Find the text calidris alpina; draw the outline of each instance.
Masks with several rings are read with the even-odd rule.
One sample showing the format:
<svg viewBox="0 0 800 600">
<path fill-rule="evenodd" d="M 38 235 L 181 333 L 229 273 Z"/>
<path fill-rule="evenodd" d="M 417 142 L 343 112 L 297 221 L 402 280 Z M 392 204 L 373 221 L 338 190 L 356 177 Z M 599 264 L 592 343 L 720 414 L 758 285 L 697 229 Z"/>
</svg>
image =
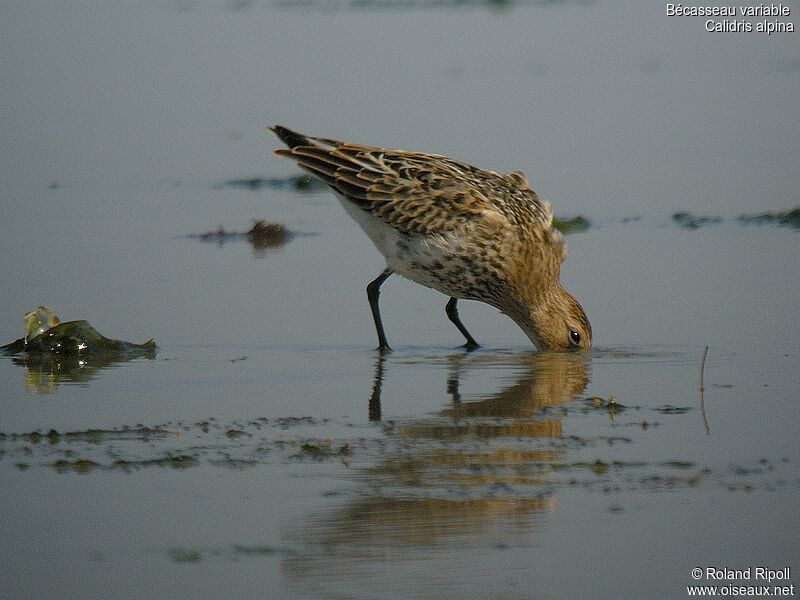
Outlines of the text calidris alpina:
<svg viewBox="0 0 800 600">
<path fill-rule="evenodd" d="M 591 326 L 580 304 L 559 284 L 560 267 L 567 254 L 561 234 L 553 227 L 551 206 L 538 198 L 522 172 L 500 174 L 471 166 L 440 155 L 377 148 L 300 134 L 278 125 L 270 130 L 289 147 L 274 151 L 281 156 L 288 157 L 331 187 L 350 216 L 359 224 L 388 262 L 386 269 L 366 287 L 379 340 L 379 349 L 388 349 L 378 304 L 380 286 L 394 272 L 450 296 L 445 312 L 466 339 L 470 350 L 478 345 L 458 317 L 457 299 L 478 300 L 492 305 L 515 321 L 537 348 L 554 350 L 587 349 L 592 345 Z"/>
</svg>

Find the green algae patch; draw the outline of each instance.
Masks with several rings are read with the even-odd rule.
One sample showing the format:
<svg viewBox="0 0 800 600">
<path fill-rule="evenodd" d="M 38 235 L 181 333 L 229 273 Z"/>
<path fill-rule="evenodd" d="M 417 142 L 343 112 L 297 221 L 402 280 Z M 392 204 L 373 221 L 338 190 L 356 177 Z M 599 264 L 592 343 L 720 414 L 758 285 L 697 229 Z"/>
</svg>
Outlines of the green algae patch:
<svg viewBox="0 0 800 600">
<path fill-rule="evenodd" d="M 109 464 L 104 464 L 82 458 L 73 460 L 65 459 L 59 459 L 52 463 L 53 468 L 59 473 L 67 473 L 72 472 L 84 474 L 94 471 L 119 471 L 126 472 L 147 467 L 155 467 L 170 468 L 176 470 L 183 470 L 199 464 L 198 460 L 194 456 L 181 454 L 151 459 L 136 460 L 116 459 Z"/>
<path fill-rule="evenodd" d="M 331 441 L 327 441 L 323 442 L 305 442 L 300 445 L 300 449 L 304 454 L 316 457 L 321 457 L 330 456 L 334 453 Z"/>
<path fill-rule="evenodd" d="M 569 471 L 578 470 L 576 471 L 586 470 L 590 471 L 596 475 L 604 475 L 610 472 L 611 470 L 620 471 L 631 468 L 639 468 L 647 466 L 647 463 L 641 462 L 629 462 L 616 460 L 612 461 L 606 461 L 598 459 L 593 462 L 583 462 L 583 461 L 568 463 L 555 463 L 547 466 L 554 471 Z"/>
<path fill-rule="evenodd" d="M 681 407 L 670 405 L 664 405 L 654 409 L 655 411 L 665 415 L 680 415 L 686 413 L 694 409 L 691 407 Z"/>
<path fill-rule="evenodd" d="M 672 215 L 672 220 L 680 227 L 686 229 L 697 229 L 701 227 L 722 223 L 722 219 L 718 217 L 706 216 L 697 216 L 687 212 L 677 212 Z"/>
<path fill-rule="evenodd" d="M 672 460 L 665 462 L 660 466 L 676 469 L 683 470 L 690 469 L 695 467 L 695 463 L 687 461 Z"/>
<path fill-rule="evenodd" d="M 347 442 L 337 447 L 328 439 L 323 441 L 307 441 L 300 444 L 301 455 L 310 456 L 316 458 L 339 457 L 352 455 L 352 446 Z"/>
<path fill-rule="evenodd" d="M 178 547 L 172 548 L 167 551 L 170 561 L 181 564 L 195 564 L 204 560 L 225 560 L 236 561 L 247 558 L 253 559 L 292 555 L 297 554 L 290 549 L 263 545 L 234 544 L 227 547 L 217 547 L 205 548 L 201 550 L 197 549 Z"/>
<path fill-rule="evenodd" d="M 579 215 L 571 219 L 561 219 L 554 217 L 553 220 L 553 226 L 564 235 L 583 232 L 590 228 L 591 222 L 586 217 Z"/>
<path fill-rule="evenodd" d="M 229 187 L 253 191 L 272 190 L 289 190 L 301 193 L 318 193 L 326 190 L 327 186 L 318 179 L 306 174 L 302 174 L 294 176 L 265 178 L 267 177 L 236 178 L 225 181 L 220 185 L 223 187 Z"/>
<path fill-rule="evenodd" d="M 146 467 L 150 466 L 167 467 L 176 470 L 183 470 L 200 464 L 194 456 L 182 454 L 177 455 L 169 455 L 161 458 L 138 461 L 128 461 L 128 467 Z"/>
<path fill-rule="evenodd" d="M 172 561 L 176 563 L 182 564 L 197 563 L 201 561 L 201 553 L 197 550 L 182 548 L 174 548 L 169 551 L 169 555 Z"/>
<path fill-rule="evenodd" d="M 225 433 L 225 435 L 228 439 L 233 440 L 243 437 L 252 437 L 252 435 L 244 431 L 237 429 L 228 429 Z"/>
<path fill-rule="evenodd" d="M 328 419 L 318 420 L 310 416 L 306 416 L 302 417 L 280 417 L 273 420 L 276 425 L 282 429 L 287 429 L 299 426 L 313 426 L 319 424 L 324 424 L 328 422 Z"/>
<path fill-rule="evenodd" d="M 583 402 L 588 408 L 603 409 L 612 412 L 621 412 L 627 409 L 629 407 L 616 401 L 615 397 L 611 396 L 607 399 L 595 396 L 587 399 Z"/>
<path fill-rule="evenodd" d="M 263 556 L 263 557 L 275 555 L 279 553 L 278 549 L 270 546 L 262 545 L 257 545 L 253 546 L 236 544 L 232 548 L 234 556 Z"/>
<path fill-rule="evenodd" d="M 229 457 L 218 460 L 211 460 L 209 464 L 226 467 L 230 469 L 240 471 L 257 466 L 259 464 L 257 460 L 253 459 L 237 459 Z"/>
<path fill-rule="evenodd" d="M 65 473 L 72 472 L 80 474 L 87 474 L 100 467 L 100 464 L 88 459 L 77 459 L 73 461 L 64 459 L 60 459 L 53 463 L 53 468 L 59 473 Z"/>
<path fill-rule="evenodd" d="M 796 229 L 800 229 L 800 207 L 784 212 L 766 212 L 758 214 L 748 215 L 740 215 L 737 219 L 741 224 L 768 225 L 773 225 L 789 227 Z"/>
<path fill-rule="evenodd" d="M 66 443 L 83 442 L 91 444 L 100 444 L 111 441 L 140 440 L 148 440 L 171 435 L 176 433 L 159 426 L 153 428 L 142 426 L 132 428 L 127 426 L 117 429 L 101 429 L 91 428 L 79 431 L 59 432 L 53 428 L 43 434 L 38 431 L 22 433 L 12 433 L 7 436 L 10 440 L 15 441 L 23 440 L 33 444 L 38 444 L 45 439 L 52 445 L 56 445 L 62 442 Z"/>
</svg>

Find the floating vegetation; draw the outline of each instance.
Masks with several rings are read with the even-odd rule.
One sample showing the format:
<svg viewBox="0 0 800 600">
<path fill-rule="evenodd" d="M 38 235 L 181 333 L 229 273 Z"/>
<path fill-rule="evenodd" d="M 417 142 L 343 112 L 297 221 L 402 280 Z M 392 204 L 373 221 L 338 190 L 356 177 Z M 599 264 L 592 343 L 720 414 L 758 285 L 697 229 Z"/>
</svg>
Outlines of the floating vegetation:
<svg viewBox="0 0 800 600">
<path fill-rule="evenodd" d="M 181 470 L 198 465 L 198 460 L 192 456 L 180 454 L 169 454 L 160 458 L 141 460 L 116 459 L 110 464 L 103 464 L 87 459 L 77 459 L 73 460 L 59 459 L 52 463 L 53 468 L 59 473 L 67 473 L 72 472 L 82 474 L 86 474 L 95 470 L 113 470 L 127 472 L 133 469 L 152 467 L 166 467 L 177 470 Z"/>
<path fill-rule="evenodd" d="M 77 355 L 88 356 L 101 354 L 120 355 L 138 355 L 153 354 L 156 348 L 152 339 L 142 344 L 137 344 L 106 338 L 100 334 L 85 320 L 61 322 L 53 310 L 45 306 L 39 306 L 36 310 L 25 314 L 23 318 L 26 328 L 26 336 L 0 347 L 6 355 L 28 354 L 69 355 Z"/>
<path fill-rule="evenodd" d="M 776 212 L 770 211 L 757 214 L 743 215 L 738 216 L 736 219 L 741 225 L 769 225 L 787 227 L 795 229 L 800 229 L 800 207 L 787 211 L 780 211 Z M 679 226 L 686 229 L 697 229 L 704 226 L 722 223 L 724 218 L 711 216 L 696 216 L 691 213 L 682 211 L 672 214 L 672 220 Z"/>
<path fill-rule="evenodd" d="M 547 431 L 513 426 L 517 418 L 500 418 L 495 431 L 483 432 L 476 421 L 486 422 L 483 417 L 462 417 L 462 423 L 448 425 L 460 432 L 467 420 L 473 436 L 443 435 L 437 430 L 447 425 L 403 423 L 389 431 L 373 430 L 374 436 L 338 440 L 312 435 L 328 431 L 329 421 L 300 416 L 283 419 L 261 418 L 222 424 L 213 419 L 185 424 L 136 425 L 110 429 L 93 428 L 68 432 L 51 429 L 21 433 L 0 433 L 0 453 L 21 477 L 44 467 L 64 476 L 128 473 L 155 468 L 176 472 L 202 465 L 243 471 L 282 463 L 296 469 L 319 462 L 331 469 L 358 467 L 356 479 L 381 492 L 389 501 L 406 500 L 408 509 L 431 500 L 445 502 L 460 514 L 481 514 L 508 500 L 544 500 L 562 486 L 580 486 L 590 492 L 653 491 L 692 487 L 704 481 L 730 491 L 771 490 L 788 485 L 782 471 L 790 459 L 761 457 L 748 462 L 708 467 L 683 456 L 663 457 L 656 461 L 642 460 L 635 452 L 639 433 L 630 437 L 599 435 L 551 435 Z M 269 556 L 283 551 L 270 546 L 240 545 L 214 552 L 235 560 L 237 556 Z M 680 414 L 690 409 L 666 405 L 654 410 L 668 414 Z M 586 411 L 594 411 L 595 398 L 588 398 Z M 599 409 L 605 410 L 609 403 L 604 399 Z M 572 419 L 584 412 L 571 411 Z M 623 425 L 640 425 L 635 419 Z M 486 446 L 481 439 L 492 441 Z"/>
<path fill-rule="evenodd" d="M 245 436 L 249 437 L 252 435 L 242 430 L 232 428 L 225 431 L 225 436 L 232 440 Z"/>
<path fill-rule="evenodd" d="M 260 545 L 253 546 L 247 545 L 235 544 L 232 550 L 235 555 L 250 556 L 272 556 L 280 552 L 280 550 L 272 546 Z"/>
<path fill-rule="evenodd" d="M 200 549 L 177 547 L 168 549 L 167 554 L 172 562 L 189 564 L 201 562 L 203 560 L 225 560 L 236 561 L 247 558 L 255 559 L 279 556 L 291 556 L 296 554 L 295 550 L 267 545 L 234 544 L 227 547 L 216 547 Z"/>
<path fill-rule="evenodd" d="M 303 174 L 294 176 L 279 178 L 268 178 L 258 177 L 226 180 L 221 186 L 239 188 L 254 191 L 260 191 L 265 189 L 280 190 L 290 190 L 302 193 L 319 193 L 329 188 L 318 179 L 308 174 Z"/>
<path fill-rule="evenodd" d="M 617 415 L 628 409 L 630 407 L 617 402 L 614 396 L 610 396 L 607 400 L 600 397 L 592 397 L 585 400 L 583 405 L 586 407 L 582 412 L 586 413 L 590 411 L 599 409 L 605 411 L 609 414 L 611 421 L 615 423 Z M 632 407 L 636 410 L 639 410 L 639 407 Z"/>
<path fill-rule="evenodd" d="M 686 469 L 690 469 L 695 467 L 695 463 L 688 461 L 673 460 L 662 463 L 662 466 L 670 468 L 685 470 Z"/>
<path fill-rule="evenodd" d="M 331 440 L 325 440 L 323 441 L 309 441 L 301 443 L 300 447 L 302 454 L 321 459 L 321 458 L 349 456 L 352 455 L 352 446 L 347 442 L 336 448 Z"/>
<path fill-rule="evenodd" d="M 607 400 L 600 397 L 593 397 L 589 398 L 584 402 L 587 406 L 595 408 L 603 408 L 608 410 L 619 411 L 625 410 L 628 407 L 617 402 L 614 396 L 610 396 Z"/>
<path fill-rule="evenodd" d="M 201 558 L 200 552 L 196 550 L 183 548 L 172 548 L 169 552 L 170 557 L 174 563 L 195 563 L 200 562 Z"/>
<path fill-rule="evenodd" d="M 151 339 L 141 345 L 104 337 L 85 320 L 61 322 L 53 310 L 45 306 L 39 306 L 36 310 L 28 313 L 23 318 L 26 329 L 26 336 L 0 347 L 0 352 L 13 357 L 12 362 L 27 368 L 26 387 L 29 392 L 47 394 L 57 390 L 61 381 L 82 382 L 91 380 L 99 370 L 117 363 L 124 362 L 137 358 L 154 359 L 156 352 L 155 342 Z"/>
<path fill-rule="evenodd" d="M 329 419 L 318 420 L 309 416 L 303 417 L 280 417 L 272 420 L 279 428 L 286 429 L 303 425 L 310 426 L 316 425 L 321 423 L 324 424 L 329 422 Z"/>
<path fill-rule="evenodd" d="M 688 212 L 677 212 L 672 215 L 672 220 L 679 226 L 686 229 L 697 229 L 701 227 L 721 223 L 722 219 L 718 217 L 706 216 L 696 216 Z"/>
<path fill-rule="evenodd" d="M 553 220 L 553 226 L 563 234 L 568 234 L 584 232 L 590 228 L 591 222 L 584 216 L 579 215 L 571 219 L 561 219 L 554 217 Z"/>
<path fill-rule="evenodd" d="M 198 239 L 203 242 L 213 242 L 221 246 L 227 242 L 245 240 L 250 244 L 257 255 L 263 254 L 267 250 L 279 248 L 285 245 L 294 235 L 283 224 L 269 223 L 260 219 L 253 219 L 251 228 L 243 232 L 226 231 L 222 226 L 215 230 L 199 234 L 191 234 L 186 237 Z"/>
<path fill-rule="evenodd" d="M 165 467 L 177 470 L 182 470 L 199 465 L 198 459 L 191 455 L 183 454 L 170 454 L 162 457 L 144 460 L 127 460 L 117 459 L 112 464 L 113 468 L 125 471 L 132 469 L 151 467 L 151 466 L 160 467 Z"/>
<path fill-rule="evenodd" d="M 99 464 L 91 460 L 83 459 L 79 459 L 72 461 L 61 459 L 54 462 L 53 465 L 56 471 L 60 473 L 73 472 L 81 474 L 85 474 L 89 473 L 96 468 L 100 466 Z"/>
<path fill-rule="evenodd" d="M 665 415 L 680 415 L 686 413 L 694 409 L 691 407 L 680 407 L 669 405 L 664 405 L 654 409 L 655 411 Z"/>
<path fill-rule="evenodd" d="M 247 238 L 253 247 L 257 249 L 279 247 L 285 244 L 290 237 L 290 233 L 283 224 L 268 223 L 262 220 L 254 220 L 251 228 L 246 233 Z"/>
<path fill-rule="evenodd" d="M 138 425 L 104 429 L 92 428 L 76 431 L 59 431 L 53 428 L 39 431 L 0 433 L 0 457 L 7 455 L 21 464 L 20 471 L 37 467 L 49 467 L 59 473 L 128 472 L 156 467 L 181 471 L 205 463 L 239 470 L 280 460 L 290 461 L 300 454 L 319 458 L 352 456 L 353 447 L 350 441 L 335 442 L 331 439 L 302 441 L 285 439 L 286 432 L 296 428 L 325 427 L 329 420 L 317 420 L 310 417 L 292 417 L 272 419 L 262 417 L 244 422 L 234 422 L 224 425 L 212 419 L 191 424 L 164 424 L 153 426 Z M 274 431 L 272 438 L 264 436 Z"/>
<path fill-rule="evenodd" d="M 784 212 L 765 212 L 760 214 L 748 215 L 740 215 L 737 220 L 743 224 L 766 225 L 775 225 L 789 227 L 796 229 L 800 229 L 800 207 Z"/>
<path fill-rule="evenodd" d="M 143 426 L 131 427 L 126 426 L 118 429 L 90 429 L 62 433 L 52 428 L 44 434 L 37 431 L 22 433 L 0 434 L 0 441 L 7 439 L 13 442 L 22 441 L 33 444 L 37 444 L 46 439 L 50 445 L 56 445 L 62 442 L 66 443 L 85 442 L 91 444 L 99 444 L 114 441 L 122 441 L 131 440 L 146 441 L 175 435 L 175 431 L 167 430 L 160 426 L 153 428 Z"/>
</svg>

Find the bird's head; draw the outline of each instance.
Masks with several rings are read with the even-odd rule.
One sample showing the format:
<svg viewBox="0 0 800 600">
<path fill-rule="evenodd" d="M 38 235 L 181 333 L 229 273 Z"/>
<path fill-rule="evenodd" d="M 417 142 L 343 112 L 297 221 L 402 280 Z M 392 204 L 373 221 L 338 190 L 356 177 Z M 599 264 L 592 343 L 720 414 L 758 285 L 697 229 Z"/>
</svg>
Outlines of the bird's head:
<svg viewBox="0 0 800 600">
<path fill-rule="evenodd" d="M 569 351 L 574 350 L 589 350 L 592 345 L 592 331 L 590 323 L 582 307 L 574 297 L 557 284 L 533 303 L 510 315 L 524 331 L 539 350 Z"/>
</svg>

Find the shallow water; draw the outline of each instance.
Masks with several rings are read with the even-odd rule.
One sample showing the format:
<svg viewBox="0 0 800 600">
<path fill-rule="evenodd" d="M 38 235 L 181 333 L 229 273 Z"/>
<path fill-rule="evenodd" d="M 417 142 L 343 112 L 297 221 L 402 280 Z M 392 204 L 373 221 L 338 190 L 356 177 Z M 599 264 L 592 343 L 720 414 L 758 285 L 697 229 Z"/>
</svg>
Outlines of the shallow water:
<svg viewBox="0 0 800 600">
<path fill-rule="evenodd" d="M 157 357 L 112 363 L 30 365 L 9 357 L 0 358 L 0 586 L 11 597 L 546 598 L 675 598 L 685 596 L 693 567 L 790 567 L 798 573 L 798 294 L 800 233 L 794 228 L 741 223 L 736 216 L 791 210 L 798 205 L 797 35 L 713 34 L 702 31 L 702 20 L 667 18 L 662 8 L 598 3 L 368 3 L 177 2 L 124 5 L 17 3 L 0 7 L 2 128 L 0 139 L 0 343 L 22 336 L 21 315 L 42 303 L 53 307 L 63 320 L 86 319 L 104 336 L 136 342 L 156 338 Z M 381 303 L 393 354 L 379 358 L 364 287 L 384 266 L 369 242 L 325 190 L 296 184 L 293 166 L 269 155 L 275 143 L 263 129 L 273 122 L 360 142 L 436 151 L 500 171 L 522 168 L 559 217 L 587 216 L 592 227 L 571 236 L 562 278 L 592 319 L 596 349 L 585 355 L 533 354 L 524 335 L 494 308 L 461 302 L 461 317 L 483 348 L 471 354 L 444 314 L 445 297 L 395 277 L 385 283 Z M 254 218 L 284 225 L 291 235 L 258 249 L 242 237 L 217 244 L 188 236 L 216 231 L 245 232 Z M 721 221 L 683 229 L 671 217 L 679 210 Z"/>
</svg>

